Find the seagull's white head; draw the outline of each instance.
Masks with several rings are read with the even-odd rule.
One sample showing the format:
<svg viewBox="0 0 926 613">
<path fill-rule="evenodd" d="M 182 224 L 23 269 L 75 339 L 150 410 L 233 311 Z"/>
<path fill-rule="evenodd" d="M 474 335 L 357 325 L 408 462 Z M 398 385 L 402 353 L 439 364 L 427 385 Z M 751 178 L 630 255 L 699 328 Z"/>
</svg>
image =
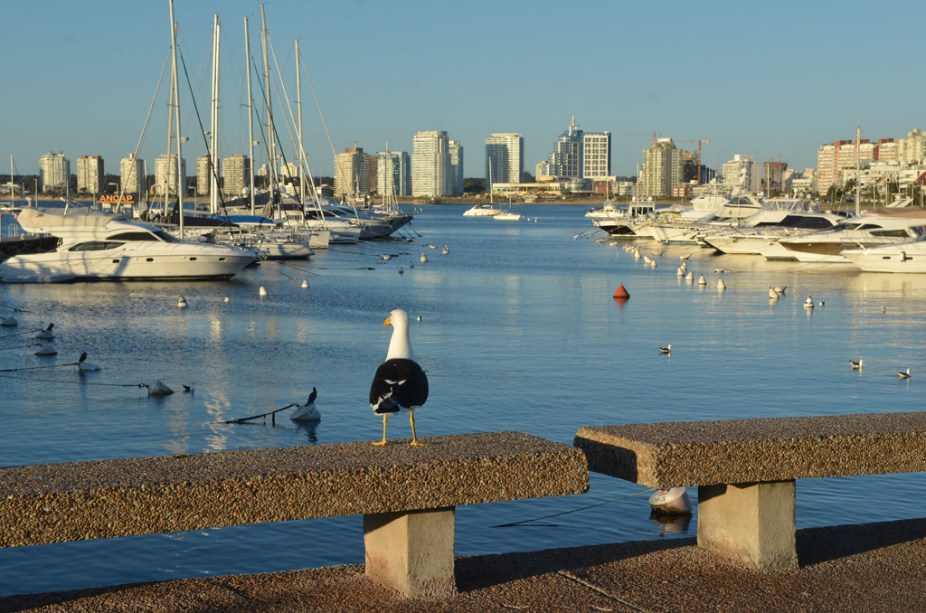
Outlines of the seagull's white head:
<svg viewBox="0 0 926 613">
<path fill-rule="evenodd" d="M 386 360 L 395 359 L 413 359 L 408 327 L 408 316 L 405 310 L 398 309 L 391 311 L 390 315 L 384 322 L 384 326 L 392 326 L 393 331 L 388 350 Z"/>
</svg>

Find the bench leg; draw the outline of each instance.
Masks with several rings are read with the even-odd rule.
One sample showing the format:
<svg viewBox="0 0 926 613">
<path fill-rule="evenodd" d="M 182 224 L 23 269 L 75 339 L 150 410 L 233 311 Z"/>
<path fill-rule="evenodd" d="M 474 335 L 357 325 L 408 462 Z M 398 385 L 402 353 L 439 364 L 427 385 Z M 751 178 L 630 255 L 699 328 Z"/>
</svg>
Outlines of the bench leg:
<svg viewBox="0 0 926 613">
<path fill-rule="evenodd" d="M 748 484 L 700 486 L 698 490 L 698 528 L 697 541 L 699 546 L 763 570 L 798 568 L 795 540 L 795 481 L 788 481 Z"/>
<path fill-rule="evenodd" d="M 442 509 L 364 515 L 363 524 L 365 551 L 365 575 L 407 597 L 443 597 L 455 594 L 454 553 L 455 508 L 451 507 Z"/>
</svg>

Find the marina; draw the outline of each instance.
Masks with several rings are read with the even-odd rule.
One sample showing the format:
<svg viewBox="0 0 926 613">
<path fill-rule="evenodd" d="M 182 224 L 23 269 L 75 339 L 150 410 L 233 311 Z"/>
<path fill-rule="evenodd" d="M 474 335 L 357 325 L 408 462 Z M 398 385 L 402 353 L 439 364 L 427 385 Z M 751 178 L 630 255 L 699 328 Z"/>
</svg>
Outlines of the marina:
<svg viewBox="0 0 926 613">
<path fill-rule="evenodd" d="M 769 262 L 757 257 L 717 256 L 695 246 L 636 242 L 657 266 L 645 264 L 600 233 L 576 240 L 590 225 L 579 206 L 518 205 L 535 223 L 500 224 L 463 215 L 466 205 L 438 205 L 420 209 L 401 240 L 335 245 L 304 262 L 266 261 L 225 281 L 0 285 L 0 316 L 15 316 L 19 326 L 0 329 L 0 376 L 9 441 L 0 450 L 0 466 L 378 440 L 382 424 L 367 402 L 371 377 L 385 355 L 391 331 L 382 324 L 394 307 L 407 310 L 416 358 L 427 373 L 431 395 L 416 415 L 418 437 L 515 430 L 570 444 L 579 426 L 755 417 L 786 417 L 917 410 L 918 372 L 924 372 L 922 303 L 926 290 L 918 275 L 863 273 L 851 266 Z M 38 592 L 183 577 L 246 573 L 361 562 L 360 517 L 338 518 L 0 550 L 0 593 Z M 462 507 L 457 510 L 457 556 L 693 536 L 687 523 L 650 520 L 649 489 L 594 474 L 588 495 Z M 797 525 L 804 528 L 831 524 L 836 500 L 840 524 L 919 518 L 923 474 L 798 481 Z M 273 419 L 226 423 L 305 401 L 314 388 L 320 419 L 297 423 L 283 410 Z M 34 336 L 53 322 L 58 355 L 34 356 Z M 412 434 L 406 419 L 390 420 L 389 444 L 407 443 Z M 143 386 L 161 381 L 177 393 L 153 397 Z M 681 261 L 705 284 L 689 283 L 675 272 Z M 81 371 L 78 360 L 84 351 L 99 370 Z M 611 298 L 619 284 L 630 294 L 622 303 Z M 772 300 L 769 287 L 788 287 Z M 803 307 L 812 294 L 817 308 Z M 863 358 L 863 369 L 846 363 Z"/>
</svg>

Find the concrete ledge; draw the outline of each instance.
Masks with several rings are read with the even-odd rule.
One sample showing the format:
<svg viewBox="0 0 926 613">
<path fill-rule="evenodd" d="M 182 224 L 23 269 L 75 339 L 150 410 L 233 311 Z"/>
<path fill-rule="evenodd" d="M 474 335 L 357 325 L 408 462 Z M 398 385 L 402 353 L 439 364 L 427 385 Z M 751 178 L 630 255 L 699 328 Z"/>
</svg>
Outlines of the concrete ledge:
<svg viewBox="0 0 926 613">
<path fill-rule="evenodd" d="M 367 442 L 212 453 L 185 456 L 138 458 L 0 468 L 0 547 L 7 547 L 333 516 L 451 508 L 459 505 L 583 493 L 588 489 L 588 472 L 584 455 L 574 448 L 513 431 L 427 438 L 425 447 L 412 447 L 397 440 L 382 448 Z"/>
<path fill-rule="evenodd" d="M 926 411 L 890 414 L 839 415 L 819 417 L 778 418 L 691 422 L 674 422 L 579 428 L 574 444 L 586 453 L 591 470 L 657 488 L 781 481 L 797 479 L 926 471 Z"/>
</svg>

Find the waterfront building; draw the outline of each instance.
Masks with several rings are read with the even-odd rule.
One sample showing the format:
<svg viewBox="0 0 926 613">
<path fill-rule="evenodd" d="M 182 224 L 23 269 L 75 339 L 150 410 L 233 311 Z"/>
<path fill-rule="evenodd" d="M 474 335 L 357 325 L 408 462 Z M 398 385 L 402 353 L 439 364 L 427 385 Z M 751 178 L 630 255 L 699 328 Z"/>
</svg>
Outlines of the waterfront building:
<svg viewBox="0 0 926 613">
<path fill-rule="evenodd" d="M 196 196 L 208 196 L 210 193 L 210 189 L 212 182 L 212 173 L 209 154 L 205 154 L 197 157 L 196 162 Z"/>
<path fill-rule="evenodd" d="M 851 169 L 853 176 L 857 164 L 862 165 L 868 165 L 874 158 L 876 147 L 869 139 L 860 139 L 857 152 L 855 140 L 838 140 L 819 148 L 818 152 L 815 190 L 817 194 L 824 195 L 832 188 L 844 186 L 846 180 L 845 171 Z"/>
<path fill-rule="evenodd" d="M 449 148 L 449 141 L 446 131 L 420 131 L 413 137 L 412 168 L 412 196 L 437 197 L 451 194 L 452 185 L 452 173 Z"/>
<path fill-rule="evenodd" d="M 611 180 L 611 137 L 610 132 L 586 132 L 583 137 L 582 156 L 582 177 L 596 181 Z"/>
<path fill-rule="evenodd" d="M 643 166 L 641 174 L 642 184 L 642 197 L 664 197 L 671 196 L 673 188 L 679 182 L 681 175 L 679 151 L 671 138 L 660 138 L 655 141 L 644 152 Z"/>
<path fill-rule="evenodd" d="M 244 195 L 250 187 L 250 160 L 248 156 L 241 154 L 227 156 L 222 162 L 223 180 L 223 193 L 232 197 L 239 197 Z"/>
<path fill-rule="evenodd" d="M 523 172 L 523 159 L 524 141 L 522 135 L 515 133 L 494 133 L 485 139 L 486 151 L 486 164 L 485 169 L 486 185 L 488 186 L 490 176 L 493 183 L 503 183 L 516 184 L 521 182 L 521 176 Z"/>
<path fill-rule="evenodd" d="M 387 150 L 377 153 L 377 175 L 376 190 L 380 195 L 391 194 L 398 196 L 411 196 L 411 168 L 410 157 L 407 152 L 396 152 Z"/>
<path fill-rule="evenodd" d="M 549 174 L 558 178 L 581 178 L 583 167 L 583 132 L 576 123 L 574 115 L 566 131 L 560 135 L 554 145 L 554 150 L 549 155 Z"/>
<path fill-rule="evenodd" d="M 133 196 L 137 202 L 141 202 L 143 195 L 146 191 L 144 161 L 138 158 L 132 152 L 129 156 L 120 160 L 120 177 L 122 193 L 128 196 Z"/>
<path fill-rule="evenodd" d="M 755 163 L 751 156 L 740 154 L 735 154 L 733 159 L 723 164 L 722 169 L 723 184 L 725 191 L 735 194 L 742 192 L 752 191 L 755 174 Z"/>
<path fill-rule="evenodd" d="M 451 178 L 450 185 L 450 195 L 462 195 L 464 191 L 464 150 L 460 141 L 451 139 L 448 143 L 448 152 L 450 163 L 450 174 Z"/>
<path fill-rule="evenodd" d="M 905 164 L 909 165 L 920 164 L 926 161 L 926 135 L 917 128 L 908 133 L 907 138 L 898 140 L 898 158 Z"/>
<path fill-rule="evenodd" d="M 77 160 L 77 189 L 78 193 L 83 193 L 98 194 L 102 192 L 102 183 L 104 175 L 104 164 L 103 159 L 99 156 L 80 156 Z"/>
<path fill-rule="evenodd" d="M 155 193 L 160 196 L 177 196 L 178 190 L 177 156 L 174 154 L 169 155 L 165 154 L 161 154 L 155 160 Z M 185 160 L 181 160 L 180 167 L 180 185 L 186 186 L 186 169 Z"/>
<path fill-rule="evenodd" d="M 343 199 L 369 194 L 371 190 L 371 170 L 368 158 L 361 147 L 354 145 L 335 155 L 334 160 L 334 181 L 336 197 Z"/>
<path fill-rule="evenodd" d="M 56 153 L 50 151 L 42 155 L 39 162 L 40 178 L 41 188 L 42 192 L 61 191 L 66 191 L 70 175 L 70 162 L 62 152 Z"/>
</svg>

